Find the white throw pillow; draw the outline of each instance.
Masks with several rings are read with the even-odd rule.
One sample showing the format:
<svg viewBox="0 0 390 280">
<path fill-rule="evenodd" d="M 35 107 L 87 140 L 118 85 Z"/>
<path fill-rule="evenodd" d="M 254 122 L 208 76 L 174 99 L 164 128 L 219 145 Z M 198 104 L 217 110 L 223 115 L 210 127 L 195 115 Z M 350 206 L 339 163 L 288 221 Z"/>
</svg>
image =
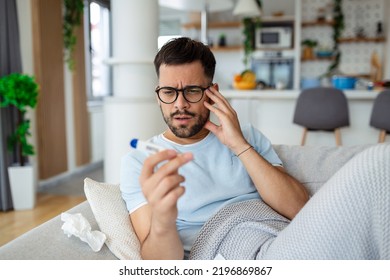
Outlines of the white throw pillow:
<svg viewBox="0 0 390 280">
<path fill-rule="evenodd" d="M 103 232 L 107 237 L 105 244 L 116 257 L 123 260 L 128 259 L 141 259 L 140 250 L 140 243 L 133 229 L 125 203 L 121 196 L 119 185 L 110 184 L 97 182 L 87 177 L 84 181 L 84 189 L 86 196 L 101 232 Z"/>
</svg>

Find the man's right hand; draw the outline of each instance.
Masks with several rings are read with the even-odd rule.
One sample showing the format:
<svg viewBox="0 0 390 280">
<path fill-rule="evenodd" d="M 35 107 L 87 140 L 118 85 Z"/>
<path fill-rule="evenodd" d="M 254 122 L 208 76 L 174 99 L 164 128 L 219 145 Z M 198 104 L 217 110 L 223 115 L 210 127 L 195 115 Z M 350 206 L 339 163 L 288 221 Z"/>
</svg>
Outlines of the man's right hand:
<svg viewBox="0 0 390 280">
<path fill-rule="evenodd" d="M 177 201 L 184 193 L 184 187 L 180 185 L 186 179 L 178 173 L 179 168 L 193 159 L 193 155 L 190 153 L 177 154 L 174 150 L 165 150 L 147 158 L 141 171 L 140 182 L 143 191 L 148 203 L 135 211 L 130 215 L 132 224 L 141 244 L 141 254 L 143 259 L 183 259 L 184 253 L 183 247 L 176 226 L 176 221 L 178 213 L 177 206 Z"/>
<path fill-rule="evenodd" d="M 166 227 L 176 226 L 177 210 L 177 201 L 184 193 L 184 187 L 179 185 L 186 179 L 178 173 L 178 169 L 183 165 L 192 160 L 193 157 L 191 153 L 177 154 L 177 152 L 173 150 L 165 150 L 149 157 L 145 160 L 140 177 L 140 183 L 144 194 L 152 211 L 152 218 L 154 226 L 158 226 L 159 229 L 163 229 Z M 157 165 L 163 163 L 157 170 Z"/>
</svg>

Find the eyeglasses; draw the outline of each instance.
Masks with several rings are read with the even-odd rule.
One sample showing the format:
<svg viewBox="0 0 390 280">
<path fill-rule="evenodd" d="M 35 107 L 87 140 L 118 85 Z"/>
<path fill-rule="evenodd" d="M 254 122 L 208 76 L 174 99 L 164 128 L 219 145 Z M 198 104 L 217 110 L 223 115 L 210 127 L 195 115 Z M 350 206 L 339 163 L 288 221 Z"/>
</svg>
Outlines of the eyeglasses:
<svg viewBox="0 0 390 280">
<path fill-rule="evenodd" d="M 179 95 L 179 92 L 183 92 L 183 96 L 186 101 L 190 103 L 196 103 L 200 101 L 203 97 L 204 93 L 204 91 L 210 87 L 211 85 L 205 88 L 198 86 L 189 86 L 182 88 L 184 89 L 179 89 L 171 87 L 160 87 L 162 88 L 157 87 L 155 91 L 157 94 L 160 101 L 166 104 L 170 104 L 176 101 Z"/>
</svg>

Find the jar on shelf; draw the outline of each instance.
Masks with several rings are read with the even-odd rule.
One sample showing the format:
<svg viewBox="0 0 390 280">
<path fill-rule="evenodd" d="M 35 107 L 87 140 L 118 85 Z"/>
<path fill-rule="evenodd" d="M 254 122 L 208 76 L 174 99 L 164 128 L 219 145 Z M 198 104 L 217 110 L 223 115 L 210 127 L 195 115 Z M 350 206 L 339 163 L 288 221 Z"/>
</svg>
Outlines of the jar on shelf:
<svg viewBox="0 0 390 280">
<path fill-rule="evenodd" d="M 325 20 L 328 22 L 332 22 L 334 18 L 333 10 L 334 8 L 333 3 L 330 3 L 326 5 L 325 10 Z"/>
<path fill-rule="evenodd" d="M 317 20 L 320 21 L 325 21 L 326 19 L 326 8 L 322 7 L 318 9 L 317 16 Z"/>
</svg>

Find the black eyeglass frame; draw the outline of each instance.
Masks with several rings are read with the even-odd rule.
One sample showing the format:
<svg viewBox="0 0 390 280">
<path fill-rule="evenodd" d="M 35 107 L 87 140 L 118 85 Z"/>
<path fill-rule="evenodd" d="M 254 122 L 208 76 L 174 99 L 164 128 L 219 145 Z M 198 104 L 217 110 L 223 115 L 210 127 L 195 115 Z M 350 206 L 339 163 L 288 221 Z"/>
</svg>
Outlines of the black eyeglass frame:
<svg viewBox="0 0 390 280">
<path fill-rule="evenodd" d="M 179 95 L 179 92 L 182 92 L 185 100 L 190 103 L 197 103 L 202 99 L 204 95 L 204 91 L 211 87 L 214 84 L 211 84 L 205 88 L 200 86 L 190 85 L 192 86 L 187 86 L 182 89 L 178 89 L 173 87 L 162 87 L 160 88 L 158 85 L 155 90 L 155 91 L 160 101 L 164 103 L 165 104 L 170 104 L 174 103 L 177 99 Z M 202 94 L 198 101 L 189 101 L 184 93 L 187 90 L 192 88 L 198 88 L 202 90 Z M 161 89 L 165 89 L 173 90 L 176 92 L 176 96 L 174 100 L 171 102 L 166 102 L 162 100 L 159 93 Z"/>
</svg>

